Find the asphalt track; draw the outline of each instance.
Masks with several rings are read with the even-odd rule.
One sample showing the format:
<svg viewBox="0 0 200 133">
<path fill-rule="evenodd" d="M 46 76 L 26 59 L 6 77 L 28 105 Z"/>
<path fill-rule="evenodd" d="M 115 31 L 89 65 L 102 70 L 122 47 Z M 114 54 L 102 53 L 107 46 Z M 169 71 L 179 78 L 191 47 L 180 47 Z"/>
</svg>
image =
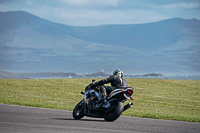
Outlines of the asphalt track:
<svg viewBox="0 0 200 133">
<path fill-rule="evenodd" d="M 114 122 L 107 122 L 103 120 L 105 119 L 99 118 L 95 118 L 85 117 L 80 120 L 74 120 L 72 116 L 72 111 L 57 110 L 29 107 L 17 106 L 0 104 L 0 133 L 10 133 L 14 132 L 23 133 L 65 133 L 63 132 L 70 133 L 92 133 L 96 132 L 101 133 L 141 133 L 145 132 L 158 133 L 200 133 L 200 123 L 184 122 L 164 120 L 152 119 L 129 117 L 122 116 Z"/>
</svg>

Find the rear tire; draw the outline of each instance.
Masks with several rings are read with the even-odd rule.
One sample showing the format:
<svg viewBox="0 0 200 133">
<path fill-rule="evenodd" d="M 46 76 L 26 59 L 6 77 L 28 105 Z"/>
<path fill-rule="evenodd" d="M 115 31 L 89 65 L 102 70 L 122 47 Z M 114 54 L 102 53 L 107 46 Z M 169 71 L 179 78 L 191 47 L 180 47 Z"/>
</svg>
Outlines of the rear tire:
<svg viewBox="0 0 200 133">
<path fill-rule="evenodd" d="M 80 119 L 84 117 L 84 106 L 83 101 L 80 101 L 75 107 L 73 111 L 73 118 L 76 119 Z"/>
<path fill-rule="evenodd" d="M 114 108 L 113 109 L 110 113 L 106 114 L 105 112 L 103 115 L 104 119 L 107 121 L 115 121 L 122 113 L 124 109 L 124 106 L 122 102 L 118 101 L 116 101 L 116 107 Z"/>
</svg>

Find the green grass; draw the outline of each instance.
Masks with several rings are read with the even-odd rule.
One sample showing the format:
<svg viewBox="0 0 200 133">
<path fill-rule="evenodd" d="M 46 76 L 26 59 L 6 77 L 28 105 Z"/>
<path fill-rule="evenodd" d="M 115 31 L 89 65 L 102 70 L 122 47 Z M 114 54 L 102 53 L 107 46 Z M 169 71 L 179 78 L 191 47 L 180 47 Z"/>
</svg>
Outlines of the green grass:
<svg viewBox="0 0 200 133">
<path fill-rule="evenodd" d="M 178 80 L 156 79 L 127 79 L 128 85 L 134 87 L 134 92 L 133 96 L 135 100 L 132 102 L 134 103 L 133 107 L 124 112 L 123 111 L 123 115 L 129 116 L 149 118 L 160 119 L 174 120 L 183 121 L 196 122 L 200 123 L 200 80 Z M 59 109 L 64 110 L 70 110 L 72 111 L 75 106 L 83 97 L 80 93 L 90 82 L 91 84 L 91 79 L 27 79 L 23 80 L 11 79 L 0 79 L 0 103 L 5 104 L 12 104 L 17 105 L 38 107 L 47 108 Z M 130 100 L 126 102 L 131 102 Z"/>
</svg>

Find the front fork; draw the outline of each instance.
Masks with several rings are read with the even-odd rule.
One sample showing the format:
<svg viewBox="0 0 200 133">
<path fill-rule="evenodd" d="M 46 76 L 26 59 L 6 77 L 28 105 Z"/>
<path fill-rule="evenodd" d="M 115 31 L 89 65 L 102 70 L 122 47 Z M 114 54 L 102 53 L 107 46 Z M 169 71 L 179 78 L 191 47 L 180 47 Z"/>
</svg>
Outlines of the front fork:
<svg viewBox="0 0 200 133">
<path fill-rule="evenodd" d="M 87 112 L 86 109 L 87 111 L 86 106 L 87 106 L 86 103 L 86 98 L 84 96 L 83 101 L 84 113 L 85 116 L 87 113 Z"/>
</svg>

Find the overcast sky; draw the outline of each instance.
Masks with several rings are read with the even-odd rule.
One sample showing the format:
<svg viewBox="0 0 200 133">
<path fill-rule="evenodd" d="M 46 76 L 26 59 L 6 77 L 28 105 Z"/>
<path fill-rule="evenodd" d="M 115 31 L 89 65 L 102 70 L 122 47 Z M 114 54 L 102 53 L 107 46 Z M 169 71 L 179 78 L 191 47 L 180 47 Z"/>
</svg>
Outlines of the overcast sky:
<svg viewBox="0 0 200 133">
<path fill-rule="evenodd" d="M 89 26 L 109 24 L 133 24 L 153 22 L 159 21 L 164 19 L 175 18 L 179 18 L 190 19 L 195 18 L 200 20 L 200 0 L 0 0 L 0 12 L 13 11 L 25 11 L 40 17 L 51 21 L 69 25 L 78 26 Z"/>
</svg>

